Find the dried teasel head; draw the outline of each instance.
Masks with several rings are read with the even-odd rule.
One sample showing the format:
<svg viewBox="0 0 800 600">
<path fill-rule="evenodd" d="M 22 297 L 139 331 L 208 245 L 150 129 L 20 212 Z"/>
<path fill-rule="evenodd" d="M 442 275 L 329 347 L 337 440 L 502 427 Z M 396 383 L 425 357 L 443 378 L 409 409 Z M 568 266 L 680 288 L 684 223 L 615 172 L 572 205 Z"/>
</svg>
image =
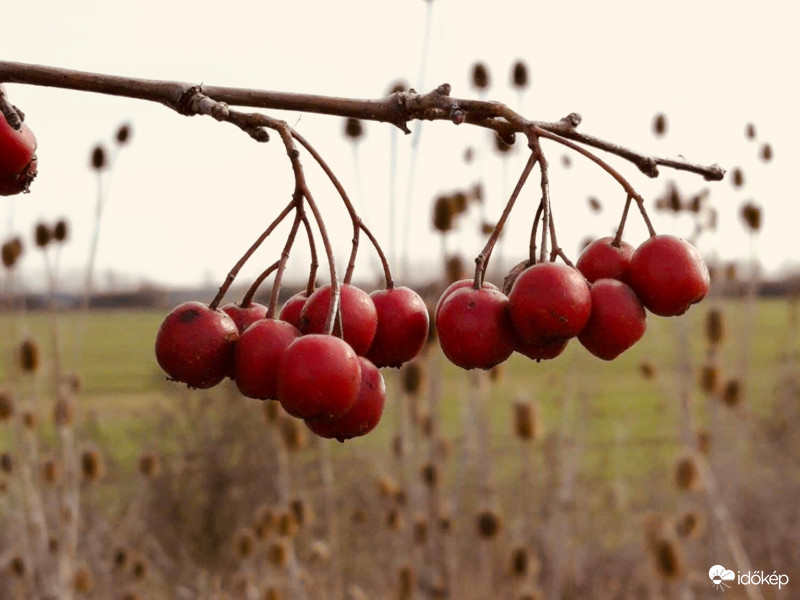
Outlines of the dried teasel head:
<svg viewBox="0 0 800 600">
<path fill-rule="evenodd" d="M 402 516 L 400 512 L 397 508 L 392 508 L 387 511 L 385 518 L 385 523 L 388 529 L 392 531 L 399 531 L 402 527 Z"/>
<path fill-rule="evenodd" d="M 140 556 L 133 559 L 131 566 L 131 572 L 136 580 L 141 581 L 146 580 L 149 573 L 149 564 L 146 558 Z"/>
<path fill-rule="evenodd" d="M 10 394 L 4 392 L 0 392 L 0 422 L 5 422 L 10 420 L 14 413 L 14 402 Z"/>
<path fill-rule="evenodd" d="M 91 448 L 83 451 L 80 457 L 80 465 L 83 482 L 92 482 L 96 481 L 102 477 L 104 473 L 104 465 L 101 454 L 95 449 Z"/>
<path fill-rule="evenodd" d="M 675 465 L 674 474 L 675 485 L 682 490 L 692 490 L 698 486 L 700 478 L 699 471 L 694 457 L 690 455 L 686 455 L 679 458 Z"/>
<path fill-rule="evenodd" d="M 754 140 L 756 137 L 756 129 L 754 124 L 752 123 L 748 123 L 745 127 L 745 137 L 749 140 Z"/>
<path fill-rule="evenodd" d="M 80 594 L 91 594 L 94 589 L 94 580 L 91 571 L 85 566 L 80 566 L 75 571 L 73 581 L 73 586 L 75 591 Z"/>
<path fill-rule="evenodd" d="M 401 383 L 403 391 L 408 395 L 415 396 L 419 394 L 423 386 L 425 379 L 425 372 L 424 365 L 421 361 L 415 360 L 403 366 L 400 373 L 401 377 Z"/>
<path fill-rule="evenodd" d="M 524 61 L 520 60 L 516 60 L 512 66 L 511 79 L 512 86 L 519 89 L 523 89 L 527 87 L 529 82 L 528 73 L 528 68 Z"/>
<path fill-rule="evenodd" d="M 598 198 L 594 196 L 590 196 L 587 201 L 591 210 L 596 213 L 602 212 L 602 203 Z"/>
<path fill-rule="evenodd" d="M 254 554 L 256 546 L 256 539 L 252 531 L 248 528 L 242 527 L 235 532 L 233 539 L 233 547 L 234 555 L 239 559 L 245 559 L 250 558 Z"/>
<path fill-rule="evenodd" d="M 640 363 L 639 368 L 641 374 L 645 379 L 649 380 L 654 378 L 656 374 L 656 370 L 654 365 L 649 361 L 644 361 Z"/>
<path fill-rule="evenodd" d="M 288 545 L 286 540 L 280 539 L 272 542 L 268 549 L 268 559 L 271 564 L 276 567 L 285 567 L 288 562 Z"/>
<path fill-rule="evenodd" d="M 282 600 L 282 596 L 280 590 L 273 586 L 268 586 L 264 591 L 261 597 L 261 600 Z"/>
<path fill-rule="evenodd" d="M 9 475 L 13 473 L 14 469 L 14 460 L 12 456 L 9 452 L 5 451 L 0 454 L 0 470 L 4 473 Z"/>
<path fill-rule="evenodd" d="M 519 398 L 515 400 L 513 405 L 514 417 L 514 433 L 517 438 L 524 441 L 532 441 L 541 437 L 541 420 L 539 416 L 538 406 L 529 400 Z"/>
<path fill-rule="evenodd" d="M 362 138 L 364 134 L 364 130 L 362 122 L 358 118 L 348 117 L 345 122 L 344 132 L 346 137 L 352 140 L 356 141 Z"/>
<path fill-rule="evenodd" d="M 490 77 L 488 67 L 482 62 L 476 62 L 472 68 L 471 78 L 473 87 L 481 91 L 488 89 L 490 82 Z"/>
<path fill-rule="evenodd" d="M 750 200 L 742 206 L 740 214 L 742 219 L 749 230 L 753 232 L 756 232 L 760 230 L 762 225 L 762 209 Z"/>
<path fill-rule="evenodd" d="M 667 130 L 667 119 L 665 113 L 659 113 L 654 116 L 653 122 L 653 133 L 658 137 L 664 136 Z"/>
<path fill-rule="evenodd" d="M 299 528 L 299 524 L 292 511 L 282 512 L 277 515 L 276 530 L 279 535 L 283 537 L 290 538 L 294 537 L 297 533 Z"/>
<path fill-rule="evenodd" d="M 100 143 L 93 148 L 91 155 L 90 162 L 91 166 L 94 170 L 99 171 L 103 170 L 107 165 L 107 154 L 105 149 Z"/>
<path fill-rule="evenodd" d="M 5 242 L 2 246 L 1 251 L 2 261 L 5 268 L 12 269 L 15 265 L 21 253 L 16 250 L 18 247 L 11 242 Z"/>
<path fill-rule="evenodd" d="M 697 536 L 702 531 L 704 524 L 703 518 L 701 514 L 693 510 L 687 510 L 677 517 L 674 522 L 674 529 L 679 538 L 684 539 Z"/>
<path fill-rule="evenodd" d="M 423 481 L 427 486 L 432 487 L 436 486 L 439 478 L 438 474 L 438 470 L 435 464 L 431 463 L 426 463 L 421 469 L 421 476 Z"/>
<path fill-rule="evenodd" d="M 455 255 L 447 258 L 445 264 L 445 277 L 448 284 L 458 281 L 465 278 L 466 268 L 463 258 L 459 255 Z"/>
<path fill-rule="evenodd" d="M 124 570 L 128 566 L 130 557 L 130 553 L 126 548 L 122 547 L 115 548 L 112 558 L 112 562 L 114 569 L 119 570 Z"/>
<path fill-rule="evenodd" d="M 9 559 L 7 564 L 7 568 L 10 573 L 15 576 L 21 578 L 25 576 L 27 570 L 25 560 L 19 555 L 12 555 Z"/>
<path fill-rule="evenodd" d="M 280 404 L 277 402 L 270 401 L 262 403 L 262 408 L 264 412 L 264 417 L 268 423 L 272 423 L 276 421 L 280 418 L 281 414 Z"/>
<path fill-rule="evenodd" d="M 155 452 L 144 452 L 139 459 L 139 473 L 144 477 L 148 479 L 152 479 L 158 476 L 161 471 L 161 463 L 160 458 Z"/>
<path fill-rule="evenodd" d="M 312 513 L 310 504 L 304 499 L 300 497 L 297 497 L 290 500 L 289 505 L 290 511 L 299 527 L 302 527 L 311 523 L 312 521 Z"/>
<path fill-rule="evenodd" d="M 421 546 L 427 542 L 428 536 L 428 526 L 427 519 L 420 515 L 416 515 L 413 520 L 412 530 L 413 544 Z"/>
<path fill-rule="evenodd" d="M 126 123 L 119 126 L 115 134 L 115 138 L 116 142 L 120 145 L 124 145 L 128 143 L 132 135 L 132 128 L 130 124 Z"/>
<path fill-rule="evenodd" d="M 433 213 L 433 225 L 436 230 L 442 233 L 445 233 L 452 230 L 454 226 L 454 222 L 456 214 L 455 207 L 452 196 L 446 195 L 440 195 L 434 200 Z"/>
<path fill-rule="evenodd" d="M 54 226 L 52 230 L 53 238 L 56 241 L 60 243 L 67 241 L 69 234 L 69 227 L 68 222 L 64 219 L 59 219 Z"/>
<path fill-rule="evenodd" d="M 707 394 L 713 394 L 718 390 L 719 376 L 719 369 L 714 365 L 705 365 L 701 368 L 699 382 L 701 390 Z"/>
<path fill-rule="evenodd" d="M 22 411 L 21 417 L 22 423 L 25 428 L 31 430 L 36 428 L 38 421 L 37 417 L 35 413 L 29 410 Z"/>
<path fill-rule="evenodd" d="M 261 505 L 256 511 L 253 527 L 256 535 L 259 540 L 263 541 L 267 539 L 275 528 L 277 520 L 277 518 L 271 507 L 267 505 Z"/>
<path fill-rule="evenodd" d="M 298 451 L 302 449 L 306 446 L 308 438 L 307 431 L 301 420 L 295 419 L 283 419 L 281 422 L 281 429 L 285 444 L 290 451 Z"/>
<path fill-rule="evenodd" d="M 680 548 L 676 540 L 670 537 L 660 537 L 647 546 L 652 560 L 657 572 L 663 579 L 670 580 L 674 580 L 681 576 L 684 570 L 683 563 L 683 559 Z"/>
<path fill-rule="evenodd" d="M 760 158 L 765 162 L 770 162 L 773 157 L 773 151 L 772 147 L 768 142 L 762 145 L 760 152 Z"/>
<path fill-rule="evenodd" d="M 42 464 L 41 472 L 43 481 L 48 484 L 55 484 L 60 478 L 61 470 L 59 462 L 56 458 L 47 458 Z"/>
<path fill-rule="evenodd" d="M 74 402 L 69 398 L 61 398 L 56 401 L 53 410 L 53 418 L 54 424 L 58 427 L 68 426 L 71 425 L 74 419 Z"/>
<path fill-rule="evenodd" d="M 502 520 L 499 514 L 495 511 L 491 509 L 485 509 L 478 512 L 476 520 L 477 532 L 480 537 L 486 539 L 492 539 L 498 535 L 502 527 Z"/>
<path fill-rule="evenodd" d="M 743 170 L 739 167 L 734 167 L 731 172 L 731 181 L 732 185 L 736 188 L 741 188 L 744 184 L 744 175 Z"/>
<path fill-rule="evenodd" d="M 42 222 L 35 224 L 34 235 L 35 245 L 40 248 L 44 248 L 48 246 L 50 242 L 53 238 L 53 234 L 49 226 Z"/>
<path fill-rule="evenodd" d="M 416 587 L 416 572 L 412 566 L 408 565 L 402 565 L 398 571 L 398 580 L 397 584 L 398 598 L 402 600 L 411 597 Z"/>
<path fill-rule="evenodd" d="M 510 560 L 510 570 L 513 576 L 520 578 L 524 577 L 528 574 L 530 562 L 528 549 L 523 546 L 519 546 L 512 549 Z"/>
<path fill-rule="evenodd" d="M 712 308 L 707 313 L 705 322 L 706 328 L 705 326 L 706 339 L 710 345 L 717 345 L 723 341 L 725 334 L 725 329 L 723 315 L 721 310 L 717 308 Z"/>
<path fill-rule="evenodd" d="M 702 430 L 697 433 L 696 440 L 696 445 L 698 452 L 704 455 L 708 455 L 709 453 L 712 441 L 712 437 L 710 432 L 706 430 Z"/>
<path fill-rule="evenodd" d="M 733 408 L 739 405 L 741 401 L 742 391 L 740 381 L 734 378 L 727 381 L 724 387 L 721 395 L 721 399 L 724 405 L 728 407 Z"/>
<path fill-rule="evenodd" d="M 25 373 L 33 373 L 38 370 L 40 363 L 40 356 L 39 347 L 33 339 L 27 338 L 20 343 L 18 351 L 18 359 L 21 370 Z"/>
<path fill-rule="evenodd" d="M 52 535 L 48 540 L 48 548 L 49 552 L 53 555 L 57 555 L 60 547 L 58 538 Z"/>
</svg>

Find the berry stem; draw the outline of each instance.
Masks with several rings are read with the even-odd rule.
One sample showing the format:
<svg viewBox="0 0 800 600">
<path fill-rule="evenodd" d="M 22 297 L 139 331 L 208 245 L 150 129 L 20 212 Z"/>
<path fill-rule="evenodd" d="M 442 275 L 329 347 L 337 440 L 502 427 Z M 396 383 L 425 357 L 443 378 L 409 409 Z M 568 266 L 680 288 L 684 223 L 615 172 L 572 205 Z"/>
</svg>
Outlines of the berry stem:
<svg viewBox="0 0 800 600">
<path fill-rule="evenodd" d="M 382 249 L 374 236 L 358 215 L 343 186 L 327 163 L 311 144 L 296 131 L 292 130 L 292 137 L 298 141 L 311 155 L 323 170 L 339 194 L 347 210 L 353 225 L 353 230 L 352 250 L 344 278 L 344 284 L 351 281 L 358 249 L 360 230 L 365 233 L 374 247 L 382 263 L 387 288 L 393 287 L 393 280 L 389 264 Z"/>
<path fill-rule="evenodd" d="M 628 195 L 625 203 L 621 219 L 614 238 L 611 244 L 613 247 L 618 248 L 621 246 L 622 237 L 624 228 L 627 218 L 632 198 L 630 195 Z"/>
<path fill-rule="evenodd" d="M 279 261 L 276 261 L 259 275 L 250 287 L 244 296 L 240 304 L 240 308 L 247 308 L 252 304 L 252 300 L 256 292 L 265 279 L 272 274 L 279 266 Z"/>
<path fill-rule="evenodd" d="M 268 309 L 266 314 L 266 318 L 270 319 L 274 318 L 275 311 L 280 291 L 283 275 L 285 271 L 286 265 L 301 222 L 304 215 L 302 200 L 302 196 L 298 196 L 298 200 L 295 217 L 282 252 L 272 289 Z"/>
<path fill-rule="evenodd" d="M 311 257 L 311 261 L 309 275 L 306 290 L 307 297 L 309 296 L 314 292 L 317 271 L 319 266 L 316 245 L 311 227 L 306 214 L 303 212 L 302 221 L 307 236 Z"/>
<path fill-rule="evenodd" d="M 532 265 L 537 263 L 536 254 L 537 247 L 536 242 L 539 223 L 542 215 L 544 203 L 540 201 L 535 214 L 532 226 L 529 244 L 529 258 L 528 262 Z"/>
<path fill-rule="evenodd" d="M 243 255 L 229 272 L 223 284 L 221 285 L 217 294 L 209 305 L 210 310 L 216 310 L 223 298 L 225 294 L 230 287 L 244 264 L 263 242 L 291 211 L 296 206 L 296 200 L 293 196 L 293 198 L 275 219 Z"/>
<path fill-rule="evenodd" d="M 540 158 L 540 154 L 534 150 L 529 157 L 521 175 L 505 207 L 503 212 L 487 242 L 480 254 L 475 259 L 476 267 L 474 281 L 474 289 L 480 289 L 483 283 L 483 279 L 490 256 L 493 249 L 502 232 L 503 228 L 524 185 L 533 167 Z"/>
</svg>

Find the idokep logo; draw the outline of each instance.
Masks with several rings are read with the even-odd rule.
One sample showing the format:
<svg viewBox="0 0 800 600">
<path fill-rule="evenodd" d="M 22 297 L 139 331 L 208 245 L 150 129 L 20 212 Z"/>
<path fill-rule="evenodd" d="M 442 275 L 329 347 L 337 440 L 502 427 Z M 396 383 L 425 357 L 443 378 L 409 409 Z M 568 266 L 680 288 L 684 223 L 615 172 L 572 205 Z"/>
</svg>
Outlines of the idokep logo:
<svg viewBox="0 0 800 600">
<path fill-rule="evenodd" d="M 727 569 L 721 565 L 714 565 L 709 570 L 709 577 L 714 588 L 723 592 L 731 587 L 725 582 L 735 582 L 740 585 L 769 585 L 776 586 L 779 590 L 789 582 L 789 578 L 787 574 L 767 573 L 760 571 L 749 571 L 745 573 L 738 572 L 738 576 L 731 570 Z"/>
</svg>

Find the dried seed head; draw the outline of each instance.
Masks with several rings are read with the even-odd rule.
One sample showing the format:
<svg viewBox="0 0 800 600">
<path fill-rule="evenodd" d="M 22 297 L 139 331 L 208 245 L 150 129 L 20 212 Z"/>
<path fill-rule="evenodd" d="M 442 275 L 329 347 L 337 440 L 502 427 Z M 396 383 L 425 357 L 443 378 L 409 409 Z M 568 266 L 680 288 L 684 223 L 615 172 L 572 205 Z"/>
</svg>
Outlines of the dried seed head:
<svg viewBox="0 0 800 600">
<path fill-rule="evenodd" d="M 742 392 L 740 382 L 739 380 L 734 378 L 727 381 L 722 393 L 722 402 L 727 406 L 732 408 L 740 405 Z"/>
<path fill-rule="evenodd" d="M 468 208 L 468 204 L 469 198 L 467 194 L 462 191 L 458 191 L 453 194 L 452 199 L 454 206 L 455 213 L 458 215 L 464 213 Z"/>
<path fill-rule="evenodd" d="M 734 187 L 739 188 L 744 185 L 744 173 L 740 167 L 735 167 L 731 172 L 731 182 Z"/>
<path fill-rule="evenodd" d="M 74 417 L 74 406 L 72 400 L 68 398 L 61 398 L 55 402 L 53 413 L 53 419 L 56 426 L 59 427 L 68 426 L 72 424 Z"/>
<path fill-rule="evenodd" d="M 718 388 L 719 378 L 719 371 L 717 367 L 713 365 L 704 365 L 701 370 L 699 381 L 701 390 L 707 394 L 714 394 Z"/>
<path fill-rule="evenodd" d="M 59 542 L 57 537 L 51 536 L 48 540 L 48 548 L 49 552 L 53 555 L 57 554 L 59 550 Z"/>
<path fill-rule="evenodd" d="M 255 537 L 252 531 L 248 528 L 238 528 L 234 536 L 233 545 L 234 555 L 239 559 L 246 559 L 250 557 L 254 554 L 256 543 Z"/>
<path fill-rule="evenodd" d="M 488 68 L 483 62 L 476 62 L 472 68 L 472 83 L 475 88 L 482 91 L 487 89 L 489 87 L 490 79 Z"/>
<path fill-rule="evenodd" d="M 514 416 L 514 432 L 516 437 L 521 440 L 535 440 L 541 436 L 541 420 L 539 416 L 538 406 L 529 400 L 521 399 L 516 399 L 513 404 Z"/>
<path fill-rule="evenodd" d="M 393 531 L 399 531 L 402 526 L 402 518 L 399 510 L 395 508 L 392 508 L 387 511 L 385 521 L 387 528 Z"/>
<path fill-rule="evenodd" d="M 406 599 L 411 597 L 416 587 L 416 573 L 413 567 L 409 565 L 403 565 L 398 571 L 398 597 L 401 599 Z"/>
<path fill-rule="evenodd" d="M 25 576 L 26 570 L 26 565 L 22 557 L 18 555 L 13 555 L 8 562 L 8 570 L 15 576 L 21 578 Z"/>
<path fill-rule="evenodd" d="M 453 522 L 452 517 L 448 514 L 443 514 L 439 519 L 439 523 L 438 523 L 440 531 L 444 533 L 448 533 L 452 532 L 453 528 Z"/>
<path fill-rule="evenodd" d="M 282 596 L 280 590 L 275 587 L 271 586 L 266 588 L 262 596 L 262 600 L 282 600 Z"/>
<path fill-rule="evenodd" d="M 297 534 L 299 527 L 298 522 L 292 512 L 282 512 L 277 517 L 277 531 L 279 535 L 288 538 L 292 538 Z"/>
<path fill-rule="evenodd" d="M 679 212 L 683 209 L 683 204 L 681 196 L 679 191 L 674 184 L 669 184 L 668 190 L 666 198 L 667 202 L 667 206 L 671 211 L 675 212 Z"/>
<path fill-rule="evenodd" d="M 570 156 L 566 154 L 562 155 L 561 160 L 562 165 L 565 169 L 569 169 L 572 165 L 572 160 Z"/>
<path fill-rule="evenodd" d="M 14 413 L 14 403 L 11 396 L 9 394 L 4 392 L 0 392 L 0 422 L 4 422 L 10 420 Z"/>
<path fill-rule="evenodd" d="M 529 556 L 527 548 L 521 546 L 513 549 L 511 553 L 510 569 L 512 574 L 516 577 L 523 577 L 528 574 L 529 566 Z"/>
<path fill-rule="evenodd" d="M 765 162 L 771 161 L 773 157 L 773 151 L 772 146 L 768 143 L 766 143 L 761 146 L 760 155 L 761 159 Z"/>
<path fill-rule="evenodd" d="M 61 471 L 59 462 L 54 458 L 49 458 L 42 463 L 42 477 L 45 482 L 49 484 L 56 483 L 60 478 L 60 473 Z"/>
<path fill-rule="evenodd" d="M 421 469 L 421 474 L 423 482 L 430 487 L 436 486 L 438 482 L 438 471 L 435 464 L 430 463 L 426 463 Z"/>
<path fill-rule="evenodd" d="M 491 509 L 485 509 L 478 513 L 476 521 L 478 535 L 483 538 L 488 539 L 494 538 L 499 533 L 502 526 L 502 521 L 500 515 Z"/>
<path fill-rule="evenodd" d="M 435 199 L 434 203 L 433 218 L 433 225 L 436 230 L 443 233 L 450 231 L 454 227 L 455 207 L 451 196 L 445 195 L 441 195 Z"/>
<path fill-rule="evenodd" d="M 690 490 L 695 488 L 699 482 L 699 472 L 694 457 L 690 456 L 683 456 L 677 461 L 674 474 L 675 478 L 675 483 L 678 488 L 682 490 Z"/>
<path fill-rule="evenodd" d="M 475 152 L 473 148 L 471 147 L 467 147 L 469 148 L 466 148 L 463 155 L 463 159 L 465 163 L 470 164 L 473 160 L 475 156 Z"/>
<path fill-rule="evenodd" d="M 360 508 L 353 509 L 351 516 L 351 521 L 355 524 L 360 524 L 365 523 L 367 519 L 367 515 L 364 509 Z"/>
<path fill-rule="evenodd" d="M 27 338 L 20 343 L 19 350 L 19 362 L 21 370 L 26 373 L 32 373 L 38 370 L 40 362 L 40 355 L 38 346 L 35 341 L 30 338 Z"/>
<path fill-rule="evenodd" d="M 299 419 L 285 419 L 281 421 L 281 428 L 285 443 L 287 447 L 290 451 L 298 451 L 305 447 L 307 442 L 307 430 Z"/>
<path fill-rule="evenodd" d="M 277 402 L 270 401 L 262 403 L 262 406 L 264 413 L 265 418 L 268 423 L 276 422 L 280 417 L 281 412 L 280 409 L 280 404 Z"/>
<path fill-rule="evenodd" d="M 403 391 L 407 394 L 414 396 L 419 394 L 425 379 L 424 363 L 415 360 L 404 365 L 400 372 Z"/>
<path fill-rule="evenodd" d="M 646 379 L 654 379 L 656 372 L 655 366 L 649 361 L 643 361 L 640 365 L 640 372 L 642 376 Z"/>
<path fill-rule="evenodd" d="M 20 254 L 16 252 L 16 247 L 13 243 L 9 242 L 5 242 L 2 246 L 2 261 L 5 268 L 10 269 L 14 267 Z"/>
<path fill-rule="evenodd" d="M 713 308 L 708 311 L 706 318 L 706 338 L 710 345 L 717 345 L 724 339 L 725 331 L 723 315 L 720 309 Z"/>
<path fill-rule="evenodd" d="M 14 461 L 12 456 L 9 452 L 5 451 L 0 454 L 0 471 L 1 471 L 9 475 L 13 473 L 14 467 Z"/>
<path fill-rule="evenodd" d="M 683 559 L 676 541 L 670 538 L 662 538 L 656 540 L 650 545 L 650 549 L 654 564 L 659 575 L 665 579 L 670 580 L 674 580 L 682 574 L 683 570 Z"/>
<path fill-rule="evenodd" d="M 149 569 L 149 564 L 144 557 L 137 557 L 132 564 L 132 573 L 135 579 L 140 581 L 144 581 L 147 577 Z"/>
<path fill-rule="evenodd" d="M 310 545 L 309 549 L 311 563 L 324 564 L 329 562 L 331 553 L 329 545 L 324 540 L 315 540 Z"/>
<path fill-rule="evenodd" d="M 512 86 L 521 89 L 528 87 L 528 69 L 526 64 L 521 60 L 517 60 L 512 67 L 512 73 L 511 80 Z"/>
<path fill-rule="evenodd" d="M 288 549 L 287 542 L 282 539 L 271 542 L 268 551 L 268 560 L 273 566 L 280 567 L 285 567 L 288 561 Z"/>
<path fill-rule="evenodd" d="M 4 480 L 0 480 L 0 497 L 8 492 L 8 483 Z"/>
<path fill-rule="evenodd" d="M 92 151 L 91 156 L 91 164 L 92 168 L 99 171 L 103 169 L 107 166 L 106 151 L 102 145 L 98 144 Z"/>
<path fill-rule="evenodd" d="M 140 456 L 139 463 L 139 471 L 141 475 L 148 479 L 156 478 L 161 472 L 161 462 L 159 456 L 153 452 L 146 452 Z"/>
<path fill-rule="evenodd" d="M 751 201 L 744 204 L 741 209 L 741 216 L 749 230 L 754 231 L 760 230 L 762 223 L 762 209 Z"/>
<path fill-rule="evenodd" d="M 364 131 L 362 123 L 359 119 L 350 117 L 346 119 L 345 124 L 345 135 L 352 140 L 358 140 L 363 137 Z"/>
<path fill-rule="evenodd" d="M 446 261 L 446 280 L 448 284 L 465 278 L 465 265 L 461 255 L 453 255 L 455 256 L 448 257 Z"/>
<path fill-rule="evenodd" d="M 654 134 L 658 137 L 665 135 L 667 128 L 667 120 L 666 115 L 662 113 L 658 113 L 653 120 L 653 130 Z"/>
<path fill-rule="evenodd" d="M 53 236 L 51 231 L 49 227 L 45 224 L 40 222 L 36 224 L 34 231 L 34 237 L 36 246 L 40 248 L 45 248 L 50 242 Z"/>
<path fill-rule="evenodd" d="M 38 420 L 35 413 L 31 411 L 27 410 L 21 414 L 23 426 L 27 429 L 31 430 L 35 428 L 37 424 Z"/>
<path fill-rule="evenodd" d="M 413 532 L 413 542 L 417 545 L 424 545 L 427 541 L 428 533 L 427 520 L 418 514 L 414 519 L 412 528 Z"/>
<path fill-rule="evenodd" d="M 753 123 L 748 123 L 745 128 L 745 135 L 748 140 L 752 140 L 755 139 L 756 135 L 756 129 Z"/>
<path fill-rule="evenodd" d="M 104 465 L 100 453 L 94 449 L 87 449 L 82 452 L 80 461 L 82 477 L 85 482 L 92 482 L 96 481 L 102 477 L 104 473 Z"/>
<path fill-rule="evenodd" d="M 120 125 L 116 132 L 115 136 L 116 142 L 120 145 L 124 145 L 129 142 L 132 134 L 132 130 L 130 124 L 125 123 L 125 124 Z"/>
<path fill-rule="evenodd" d="M 379 495 L 385 498 L 393 498 L 396 494 L 399 487 L 395 481 L 389 475 L 383 475 L 377 479 L 377 486 Z"/>
<path fill-rule="evenodd" d="M 696 440 L 697 449 L 700 453 L 704 455 L 708 455 L 710 450 L 712 437 L 709 431 L 705 430 L 698 432 Z"/>
<path fill-rule="evenodd" d="M 738 269 L 736 263 L 731 262 L 725 265 L 725 277 L 726 281 L 731 282 L 736 282 L 738 278 Z"/>
<path fill-rule="evenodd" d="M 702 529 L 703 525 L 703 520 L 702 515 L 695 511 L 689 510 L 680 515 L 675 521 L 674 525 L 676 534 L 681 538 L 696 537 Z"/>
<path fill-rule="evenodd" d="M 492 383 L 498 383 L 502 380 L 505 373 L 505 367 L 503 363 L 501 363 L 490 369 L 489 374 L 489 378 Z"/>
<path fill-rule="evenodd" d="M 406 492 L 403 488 L 398 488 L 397 492 L 395 493 L 394 500 L 397 505 L 401 506 L 405 506 L 408 501 L 408 496 Z"/>
<path fill-rule="evenodd" d="M 426 439 L 430 439 L 432 437 L 434 428 L 434 422 L 433 417 L 428 413 L 424 413 L 421 417 L 418 424 L 421 432 Z"/>
<path fill-rule="evenodd" d="M 588 203 L 591 210 L 596 213 L 600 213 L 602 210 L 602 204 L 597 197 L 592 196 L 588 198 Z"/>
<path fill-rule="evenodd" d="M 114 552 L 112 559 L 113 565 L 115 569 L 119 570 L 123 570 L 127 567 L 129 560 L 129 553 L 126 548 L 122 547 L 118 547 Z"/>
<path fill-rule="evenodd" d="M 94 588 L 94 583 L 91 571 L 85 566 L 81 566 L 76 569 L 73 582 L 75 591 L 80 594 L 91 594 Z"/>
<path fill-rule="evenodd" d="M 69 233 L 69 229 L 68 222 L 64 219 L 59 219 L 56 223 L 52 231 L 53 237 L 56 241 L 61 243 L 65 242 L 68 238 Z"/>
<path fill-rule="evenodd" d="M 492 234 L 496 226 L 497 225 L 493 223 L 488 221 L 482 221 L 480 229 L 480 233 L 487 236 Z"/>
<path fill-rule="evenodd" d="M 307 502 L 302 498 L 298 497 L 291 500 L 289 506 L 292 514 L 297 524 L 301 527 L 310 524 L 312 520 L 311 508 L 308 502 Z"/>
</svg>

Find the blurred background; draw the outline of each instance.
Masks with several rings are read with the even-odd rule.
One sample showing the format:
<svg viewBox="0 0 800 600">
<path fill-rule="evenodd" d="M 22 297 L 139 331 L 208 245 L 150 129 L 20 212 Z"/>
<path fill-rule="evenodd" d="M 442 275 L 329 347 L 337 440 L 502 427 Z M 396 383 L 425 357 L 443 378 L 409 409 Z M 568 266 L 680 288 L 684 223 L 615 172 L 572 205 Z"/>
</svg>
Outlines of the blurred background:
<svg viewBox="0 0 800 600">
<path fill-rule="evenodd" d="M 604 156 L 643 195 L 657 231 L 690 239 L 705 257 L 714 277 L 710 297 L 681 318 L 649 317 L 646 337 L 614 363 L 600 362 L 574 341 L 557 360 L 534 363 L 518 355 L 490 373 L 463 372 L 446 362 L 433 338 L 418 361 L 385 373 L 389 397 L 383 421 L 370 436 L 343 444 L 320 440 L 274 407 L 241 397 L 231 382 L 201 393 L 165 380 L 152 354 L 156 330 L 169 309 L 186 299 L 209 301 L 233 264 L 290 198 L 294 182 L 280 143 L 257 144 L 237 129 L 204 117 L 187 118 L 141 101 L 10 84 L 7 91 L 38 138 L 39 175 L 28 194 L 0 201 L 0 241 L 20 240 L 22 251 L 4 268 L 0 413 L 0 598 L 552 598 L 713 598 L 710 567 L 797 577 L 799 524 L 794 499 L 799 491 L 797 297 L 800 257 L 792 245 L 798 220 L 797 86 L 790 82 L 798 9 L 793 2 L 673 2 L 657 8 L 636 3 L 476 1 L 232 3 L 220 8 L 187 3 L 47 2 L 6 6 L 0 56 L 4 60 L 147 78 L 359 98 L 381 98 L 396 85 L 425 92 L 447 81 L 454 96 L 502 101 L 528 118 L 552 122 L 578 111 L 582 131 L 644 153 L 723 165 L 728 173 L 720 183 L 665 169 L 653 180 L 617 157 Z M 433 304 L 446 284 L 468 273 L 527 160 L 523 141 L 506 147 L 484 130 L 442 122 L 411 123 L 409 136 L 386 124 L 364 123 L 360 137 L 348 136 L 341 118 L 277 112 L 314 144 L 337 174 L 391 259 L 398 283 L 413 286 Z M 595 164 L 544 140 L 559 242 L 574 262 L 586 241 L 614 233 L 625 195 Z M 541 192 L 534 180 L 524 190 L 488 271 L 494 283 L 527 254 L 530 225 Z M 338 267 L 345 267 L 352 229 L 333 188 L 307 159 L 309 181 L 334 239 Z M 281 251 L 287 223 L 247 263 L 225 301 L 234 301 Z M 791 598 L 794 585 L 745 585 L 733 580 L 725 598 Z M 282 299 L 305 285 L 310 255 L 298 242 L 289 261 Z M 367 292 L 382 286 L 377 259 L 364 244 L 354 278 Z M 636 246 L 647 237 L 638 215 L 631 215 L 624 239 Z M 435 204 L 458 206 L 445 226 L 433 220 Z M 91 163 L 100 147 L 106 161 Z"/>
</svg>

